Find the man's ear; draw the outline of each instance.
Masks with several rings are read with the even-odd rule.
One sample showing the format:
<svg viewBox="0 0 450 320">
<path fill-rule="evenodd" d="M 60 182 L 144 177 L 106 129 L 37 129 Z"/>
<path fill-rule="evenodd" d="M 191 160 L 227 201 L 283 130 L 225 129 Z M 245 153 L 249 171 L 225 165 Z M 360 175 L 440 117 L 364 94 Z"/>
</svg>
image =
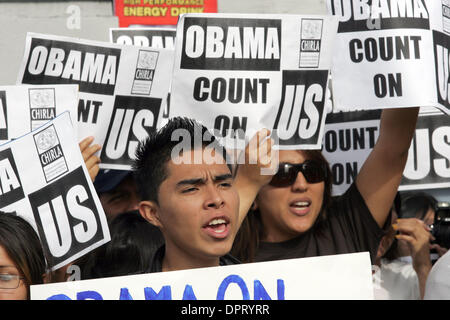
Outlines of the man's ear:
<svg viewBox="0 0 450 320">
<path fill-rule="evenodd" d="M 161 229 L 163 228 L 163 226 L 160 219 L 160 210 L 158 205 L 153 201 L 141 201 L 139 204 L 139 212 L 142 217 L 149 222 L 155 226 Z"/>
</svg>

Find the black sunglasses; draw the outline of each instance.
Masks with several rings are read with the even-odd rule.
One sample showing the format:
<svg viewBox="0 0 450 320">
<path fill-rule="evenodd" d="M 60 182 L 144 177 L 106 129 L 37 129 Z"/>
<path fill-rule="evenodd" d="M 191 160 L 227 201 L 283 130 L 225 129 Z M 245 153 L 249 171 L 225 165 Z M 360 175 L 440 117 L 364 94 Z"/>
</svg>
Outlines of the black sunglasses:
<svg viewBox="0 0 450 320">
<path fill-rule="evenodd" d="M 325 180 L 327 176 L 327 172 L 325 164 L 312 160 L 307 160 L 300 164 L 280 163 L 277 173 L 273 177 L 270 183 L 270 185 L 277 187 L 284 187 L 292 185 L 295 181 L 299 172 L 303 172 L 302 173 L 308 183 L 316 183 L 321 182 Z"/>
</svg>

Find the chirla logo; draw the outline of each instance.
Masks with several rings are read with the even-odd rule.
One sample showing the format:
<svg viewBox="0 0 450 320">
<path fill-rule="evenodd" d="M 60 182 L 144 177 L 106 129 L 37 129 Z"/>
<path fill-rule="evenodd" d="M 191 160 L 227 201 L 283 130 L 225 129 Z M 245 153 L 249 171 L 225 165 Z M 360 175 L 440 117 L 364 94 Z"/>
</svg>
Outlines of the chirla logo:
<svg viewBox="0 0 450 320">
<path fill-rule="evenodd" d="M 320 61 L 320 55 L 321 43 L 323 24 L 323 20 L 319 19 L 302 19 L 301 27 L 300 52 L 300 59 L 299 68 L 318 68 Z"/>
<path fill-rule="evenodd" d="M 54 126 L 52 125 L 34 135 L 35 144 L 38 152 L 42 168 L 47 182 L 49 182 L 55 179 L 68 171 L 68 169 L 64 155 Z"/>
<path fill-rule="evenodd" d="M 31 131 L 43 125 L 47 122 L 55 118 L 56 114 L 55 95 L 54 89 L 29 89 L 30 116 L 31 122 Z"/>
</svg>

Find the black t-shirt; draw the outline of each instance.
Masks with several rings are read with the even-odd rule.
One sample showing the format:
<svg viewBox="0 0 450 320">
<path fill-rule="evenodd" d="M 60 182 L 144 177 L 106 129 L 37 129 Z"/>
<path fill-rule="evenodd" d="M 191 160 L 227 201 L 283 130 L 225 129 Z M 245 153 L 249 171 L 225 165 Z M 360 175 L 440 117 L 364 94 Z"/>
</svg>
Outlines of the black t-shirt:
<svg viewBox="0 0 450 320">
<path fill-rule="evenodd" d="M 165 245 L 162 245 L 155 253 L 153 257 L 152 262 L 149 269 L 148 269 L 146 273 L 162 272 L 162 265 L 165 252 Z M 229 254 L 226 255 L 219 258 L 219 266 L 228 265 L 240 264 L 240 261 L 235 258 Z"/>
<path fill-rule="evenodd" d="M 371 257 L 372 263 L 374 263 L 380 241 L 390 224 L 391 219 L 389 215 L 383 229 L 378 226 L 354 182 L 344 194 L 338 197 L 334 197 L 325 219 L 320 225 L 314 225 L 311 229 L 297 237 L 287 241 L 275 243 L 267 242 L 260 242 L 255 258 L 256 262 L 308 257 L 340 254 L 369 251 Z"/>
</svg>

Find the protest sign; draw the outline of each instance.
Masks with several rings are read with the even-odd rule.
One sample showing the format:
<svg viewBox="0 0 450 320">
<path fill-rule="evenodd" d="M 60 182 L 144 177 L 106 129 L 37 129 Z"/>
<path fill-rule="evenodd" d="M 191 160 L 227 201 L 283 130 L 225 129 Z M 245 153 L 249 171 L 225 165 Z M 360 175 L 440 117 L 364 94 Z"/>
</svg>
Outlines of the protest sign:
<svg viewBox="0 0 450 320">
<path fill-rule="evenodd" d="M 26 39 L 25 52 L 18 78 L 18 83 L 37 84 L 79 84 L 78 122 L 79 140 L 91 135 L 95 137 L 94 142 L 102 146 L 100 167 L 107 169 L 129 169 L 138 142 L 146 137 L 148 133 L 156 129 L 162 112 L 166 107 L 170 83 L 170 73 L 173 63 L 173 50 L 132 46 L 122 46 L 114 44 L 56 36 L 29 33 Z"/>
<path fill-rule="evenodd" d="M 333 176 L 333 195 L 343 194 L 354 181 L 358 173 L 374 146 L 378 138 L 381 110 L 373 110 L 371 111 L 340 112 L 327 115 L 323 145 L 323 153 L 330 164 Z M 450 149 L 449 145 L 450 137 L 450 119 L 445 115 L 437 110 L 433 111 L 433 108 L 421 108 L 414 136 L 409 150 L 408 159 L 403 173 L 403 177 L 399 187 L 399 191 L 429 189 L 450 187 Z"/>
<path fill-rule="evenodd" d="M 174 73 L 172 81 L 170 117 L 177 116 L 185 116 L 196 119 L 212 130 L 220 137 L 230 138 L 231 143 L 225 145 L 236 148 L 234 139 L 241 139 L 245 136 L 251 137 L 255 131 L 264 127 L 274 131 L 278 137 L 280 147 L 286 149 L 320 149 L 325 117 L 324 108 L 329 71 L 331 64 L 332 43 L 337 30 L 337 20 L 329 16 L 271 15 L 219 14 L 186 14 L 181 17 L 177 26 Z"/>
<path fill-rule="evenodd" d="M 38 233 L 49 265 L 54 270 L 60 268 L 110 240 L 110 236 L 105 215 L 86 168 L 75 137 L 68 112 L 64 112 L 53 120 L 33 131 L 15 140 L 0 146 L 0 209 L 6 212 L 13 211 L 30 222 Z"/>
<path fill-rule="evenodd" d="M 37 128 L 51 120 L 64 111 L 69 111 L 71 119 L 75 120 L 77 115 L 78 97 L 78 85 L 28 86 L 24 85 L 22 86 L 0 86 L 0 143 L 17 138 Z M 71 121 L 75 132 L 77 131 L 77 121 Z"/>
<path fill-rule="evenodd" d="M 217 0 L 114 0 L 114 11 L 119 20 L 119 27 L 127 27 L 131 25 L 176 25 L 178 20 L 179 15 L 190 13 L 198 13 L 217 12 Z"/>
<path fill-rule="evenodd" d="M 329 12 L 338 17 L 340 21 L 335 46 L 338 53 L 334 55 L 332 69 L 334 102 L 336 109 L 345 108 L 356 109 L 362 107 L 366 109 L 397 107 L 432 106 L 437 106 L 434 67 L 433 41 L 430 27 L 432 18 L 439 18 L 431 16 L 431 8 L 441 1 L 408 0 L 402 1 L 395 0 L 377 1 L 353 1 L 327 0 Z"/>
<path fill-rule="evenodd" d="M 50 299 L 67 299 L 76 300 L 93 299 L 116 300 L 225 300 L 233 299 L 240 300 L 270 300 L 319 299 L 373 299 L 373 293 L 370 256 L 368 252 L 285 260 L 205 268 L 127 276 L 42 285 L 31 286 L 31 299 L 35 300 Z"/>
<path fill-rule="evenodd" d="M 110 42 L 125 45 L 134 45 L 146 47 L 163 48 L 170 49 L 174 50 L 175 44 L 176 28 L 163 28 L 150 27 L 146 28 L 110 28 Z"/>
</svg>

